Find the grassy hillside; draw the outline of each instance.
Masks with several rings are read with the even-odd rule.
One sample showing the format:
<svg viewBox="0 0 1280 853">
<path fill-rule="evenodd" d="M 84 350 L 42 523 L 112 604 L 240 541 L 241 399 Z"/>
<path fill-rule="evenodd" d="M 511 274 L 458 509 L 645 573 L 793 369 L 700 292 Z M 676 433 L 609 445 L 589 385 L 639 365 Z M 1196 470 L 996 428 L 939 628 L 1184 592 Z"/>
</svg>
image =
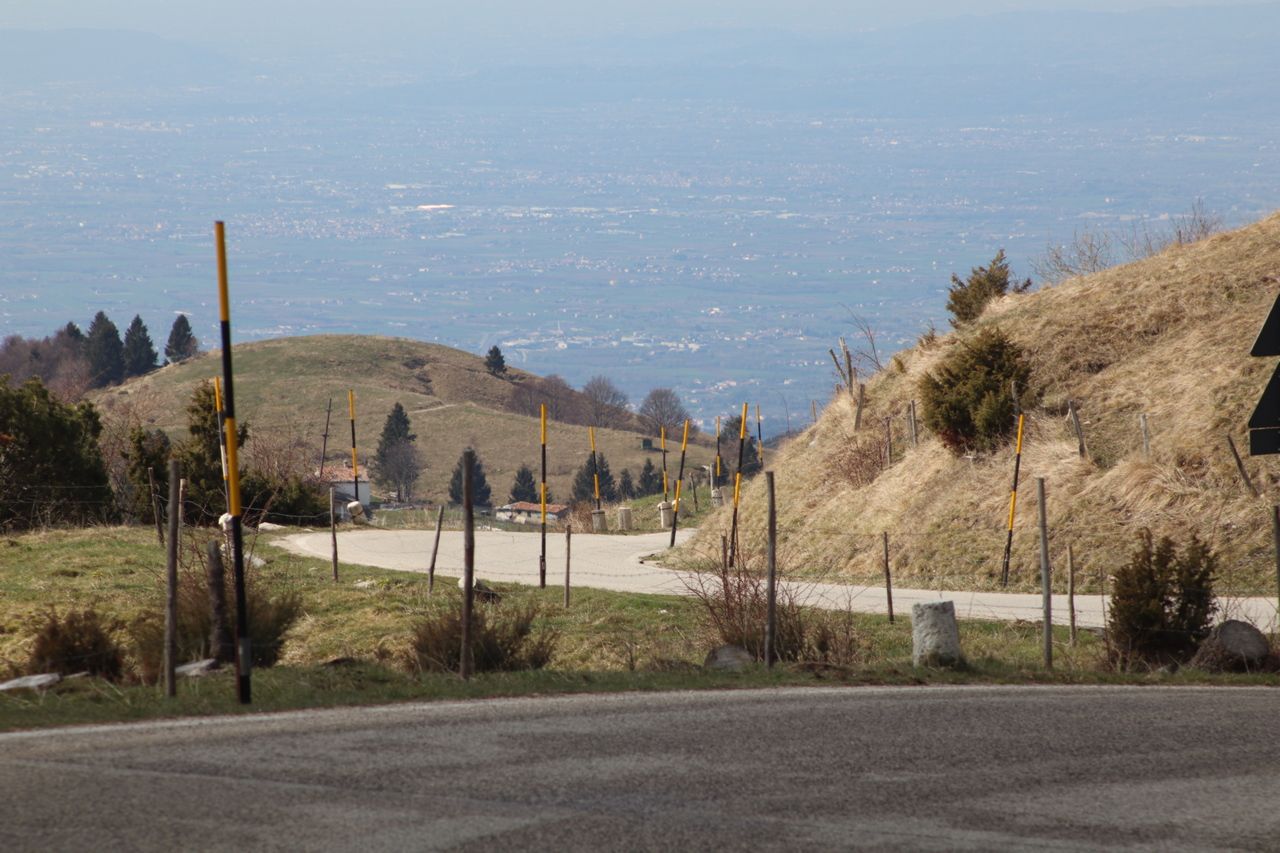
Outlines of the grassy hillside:
<svg viewBox="0 0 1280 853">
<path fill-rule="evenodd" d="M 466 445 L 477 448 L 496 500 L 505 500 L 517 467 L 526 462 L 536 470 L 539 457 L 539 420 L 508 410 L 538 377 L 511 367 L 502 379 L 488 374 L 480 357 L 436 344 L 374 336 L 311 336 L 257 342 L 234 346 L 237 414 L 250 425 L 250 453 L 255 440 L 274 446 L 293 437 L 313 446 L 318 461 L 327 403 L 334 399 L 328 458 L 331 463 L 349 459 L 347 388 L 355 389 L 357 401 L 357 434 L 362 468 L 373 451 L 389 410 L 397 400 L 408 411 L 426 467 L 416 498 L 443 500 L 452 468 Z M 133 418 L 147 426 L 162 428 L 175 437 L 185 436 L 185 407 L 196 385 L 220 373 L 219 353 L 214 351 L 99 393 L 94 400 L 104 411 Z M 552 422 L 549 432 L 549 484 L 556 499 L 570 495 L 572 475 L 590 451 L 586 427 Z M 616 476 L 626 467 L 636 475 L 648 457 L 660 464 L 660 453 L 642 450 L 640 433 L 626 430 L 597 429 L 597 442 Z"/>
<path fill-rule="evenodd" d="M 1046 478 L 1051 550 L 1060 590 L 1065 584 L 1066 548 L 1073 545 L 1078 568 L 1088 589 L 1125 559 L 1140 528 L 1183 537 L 1192 532 L 1213 543 L 1222 557 L 1221 581 L 1236 590 L 1275 591 L 1275 569 L 1269 511 L 1280 498 L 1275 458 L 1244 459 L 1263 496 L 1254 499 L 1241 483 L 1225 437 L 1247 454 L 1247 420 L 1275 365 L 1275 359 L 1250 359 L 1249 349 L 1280 288 L 1280 214 L 1245 228 L 1025 295 L 1010 295 L 990 306 L 974 328 L 929 339 L 900 354 L 868 384 L 862 431 L 854 431 L 854 404 L 846 397 L 834 399 L 815 424 L 766 461 L 777 473 L 782 558 L 791 565 L 869 579 L 881 577 L 882 532 L 889 532 L 896 583 L 988 587 L 998 583 L 1014 448 L 975 458 L 956 457 L 922 429 L 918 447 L 908 444 L 905 413 L 921 377 L 979 329 L 996 325 L 1026 349 L 1043 401 L 1029 413 L 1013 557 L 1013 586 L 1038 588 L 1035 477 Z M 743 490 L 742 531 L 749 548 L 760 542 L 764 526 L 764 485 L 762 477 Z M 873 462 L 869 483 L 856 449 L 882 443 L 886 416 L 893 429 L 893 465 L 883 472 Z M 684 556 L 715 552 L 728 519 L 725 511 L 706 522 Z M 1082 460 L 1067 414 L 1067 400 L 1077 401 L 1090 455 Z M 1148 414 L 1152 457 L 1145 458 L 1138 420 Z"/>
</svg>

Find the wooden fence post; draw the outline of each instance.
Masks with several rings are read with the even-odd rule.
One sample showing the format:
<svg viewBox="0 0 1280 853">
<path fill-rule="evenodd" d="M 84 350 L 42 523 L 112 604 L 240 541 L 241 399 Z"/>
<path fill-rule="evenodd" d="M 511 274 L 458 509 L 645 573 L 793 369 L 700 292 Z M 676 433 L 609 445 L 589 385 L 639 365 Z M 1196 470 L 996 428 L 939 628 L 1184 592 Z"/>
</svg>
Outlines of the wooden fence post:
<svg viewBox="0 0 1280 853">
<path fill-rule="evenodd" d="M 150 488 L 151 504 L 158 541 L 162 548 L 165 546 L 164 528 L 164 523 L 160 505 L 160 500 L 155 481 L 153 467 L 148 467 L 147 472 Z"/>
<path fill-rule="evenodd" d="M 570 576 L 571 554 L 571 525 L 566 525 L 566 553 L 565 566 L 564 589 L 564 606 L 567 610 L 570 605 Z"/>
<path fill-rule="evenodd" d="M 177 600 L 179 535 L 178 528 L 181 512 L 179 464 L 176 459 L 170 459 L 168 464 L 169 488 L 165 629 L 164 662 L 165 695 L 170 698 L 176 697 L 177 615 Z"/>
<path fill-rule="evenodd" d="M 886 595 L 888 618 L 889 623 L 893 623 L 895 619 L 894 614 L 892 593 L 891 574 L 889 543 L 889 535 L 887 531 L 882 532 L 883 552 L 883 570 L 886 588 Z"/>
<path fill-rule="evenodd" d="M 1088 452 L 1085 437 L 1076 405 L 1074 401 L 1068 401 L 1068 407 L 1069 413 L 1078 443 L 1078 453 L 1081 458 L 1088 459 Z"/>
<path fill-rule="evenodd" d="M 461 639 L 460 676 L 465 680 L 469 680 L 473 671 L 472 622 L 474 587 L 474 518 L 473 473 L 475 461 L 475 450 L 464 450 L 463 464 L 464 562 L 463 592 L 461 622 Z"/>
<path fill-rule="evenodd" d="M 1150 439 L 1148 417 L 1146 413 L 1139 414 L 1139 422 L 1143 448 L 1144 458 L 1149 460 L 1151 456 Z"/>
<path fill-rule="evenodd" d="M 911 400 L 907 411 L 908 417 L 909 434 L 911 445 L 914 447 L 918 446 L 918 429 L 916 411 L 916 400 Z"/>
<path fill-rule="evenodd" d="M 776 554 L 777 538 L 774 471 L 765 472 L 766 479 L 768 520 L 766 614 L 765 637 L 765 661 L 767 669 L 773 667 L 775 658 L 776 612 Z"/>
<path fill-rule="evenodd" d="M 226 594 L 225 566 L 223 560 L 221 543 L 216 539 L 208 541 L 206 548 L 206 572 L 211 614 L 213 623 L 210 640 L 214 658 L 220 663 L 233 663 L 235 659 L 235 647 L 228 618 Z"/>
<path fill-rule="evenodd" d="M 865 383 L 858 383 L 858 394 L 856 404 L 854 430 L 859 430 L 861 426 L 863 409 L 865 404 Z"/>
<path fill-rule="evenodd" d="M 439 508 L 436 524 L 434 542 L 428 572 L 428 594 L 431 595 L 433 591 L 436 562 L 441 535 L 443 518 L 445 513 L 445 506 L 442 504 Z"/>
<path fill-rule="evenodd" d="M 1247 489 L 1254 498 L 1259 497 L 1259 493 L 1256 488 L 1247 470 L 1231 436 L 1227 434 L 1226 439 L 1236 465 L 1239 474 Z"/>
<path fill-rule="evenodd" d="M 335 487 L 331 485 L 330 490 L 330 502 L 329 502 L 331 530 L 332 574 L 334 582 L 339 582 L 339 566 L 337 535 L 336 524 L 336 491 Z"/>
<path fill-rule="evenodd" d="M 1069 622 L 1069 642 L 1073 648 L 1077 642 L 1077 632 L 1075 600 L 1075 567 L 1073 546 L 1069 544 L 1067 550 L 1068 592 Z"/>
<path fill-rule="evenodd" d="M 1053 670 L 1052 632 L 1052 609 L 1051 598 L 1052 590 L 1048 538 L 1047 512 L 1045 500 L 1045 480 L 1042 476 L 1036 478 L 1039 509 L 1041 579 L 1042 581 L 1044 661 L 1046 669 Z"/>
</svg>

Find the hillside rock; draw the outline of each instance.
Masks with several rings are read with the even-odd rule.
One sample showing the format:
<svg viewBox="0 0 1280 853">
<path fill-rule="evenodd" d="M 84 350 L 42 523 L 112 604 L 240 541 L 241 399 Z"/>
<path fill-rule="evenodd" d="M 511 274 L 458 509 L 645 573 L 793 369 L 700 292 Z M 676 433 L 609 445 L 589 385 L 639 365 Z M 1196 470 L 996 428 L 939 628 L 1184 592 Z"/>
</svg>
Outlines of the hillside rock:
<svg viewBox="0 0 1280 853">
<path fill-rule="evenodd" d="M 1212 672 L 1231 672 L 1254 671 L 1263 667 L 1272 650 L 1265 635 L 1251 624 L 1237 620 L 1226 620 L 1215 627 L 1202 643 L 1190 663 L 1190 666 Z"/>
<path fill-rule="evenodd" d="M 708 670 L 730 672 L 740 672 L 752 665 L 755 661 L 751 654 L 741 647 L 734 645 L 723 645 L 710 650 L 704 662 L 704 668 Z"/>
</svg>

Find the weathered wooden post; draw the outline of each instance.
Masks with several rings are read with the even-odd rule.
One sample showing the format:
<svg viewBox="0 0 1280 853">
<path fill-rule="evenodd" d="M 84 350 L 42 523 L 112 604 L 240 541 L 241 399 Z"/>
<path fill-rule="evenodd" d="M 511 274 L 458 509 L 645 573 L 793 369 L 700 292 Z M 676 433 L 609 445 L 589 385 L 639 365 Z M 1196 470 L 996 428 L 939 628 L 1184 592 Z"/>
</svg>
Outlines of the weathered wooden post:
<svg viewBox="0 0 1280 853">
<path fill-rule="evenodd" d="M 179 462 L 171 458 L 168 463 L 169 489 L 165 629 L 164 666 L 165 694 L 168 698 L 176 697 L 177 615 L 178 555 L 179 543 L 179 520 L 181 513 Z"/>
<path fill-rule="evenodd" d="M 473 671 L 472 628 L 473 600 L 474 596 L 474 538 L 473 473 L 475 458 L 475 451 L 469 448 L 464 452 L 463 491 L 464 533 L 464 575 L 461 626 L 460 676 L 465 680 L 469 680 Z"/>
<path fill-rule="evenodd" d="M 885 580 L 888 621 L 894 623 L 894 614 L 892 593 L 891 572 L 889 546 L 889 535 L 887 531 L 882 532 L 883 552 L 883 572 Z"/>
<path fill-rule="evenodd" d="M 1052 630 L 1052 608 L 1051 599 L 1052 589 L 1048 537 L 1047 511 L 1045 499 L 1045 481 L 1043 477 L 1036 477 L 1039 510 L 1041 579 L 1042 581 L 1044 662 L 1046 669 L 1053 670 Z"/>
<path fill-rule="evenodd" d="M 432 594 L 434 585 L 434 577 L 439 544 L 441 536 L 442 524 L 445 511 L 445 506 L 442 504 L 439 508 L 436 523 L 433 547 L 428 572 L 428 595 Z"/>
<path fill-rule="evenodd" d="M 768 525 L 767 562 L 766 616 L 765 635 L 765 662 L 767 668 L 772 668 L 776 657 L 775 651 L 776 633 L 776 576 L 777 570 L 776 561 L 777 539 L 775 495 L 774 472 L 767 470 L 766 475 Z"/>
</svg>

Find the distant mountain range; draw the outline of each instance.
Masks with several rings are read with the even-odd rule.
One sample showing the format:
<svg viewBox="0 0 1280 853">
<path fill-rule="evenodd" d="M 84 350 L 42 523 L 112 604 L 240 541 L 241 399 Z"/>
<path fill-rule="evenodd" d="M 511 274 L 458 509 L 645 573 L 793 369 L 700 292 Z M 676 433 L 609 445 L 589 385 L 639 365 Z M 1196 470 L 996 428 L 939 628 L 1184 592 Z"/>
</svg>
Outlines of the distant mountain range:
<svg viewBox="0 0 1280 853">
<path fill-rule="evenodd" d="M 1205 8 L 1163 8 L 1129 12 L 1026 12 L 976 16 L 828 38 L 745 30 L 716 30 L 582 42 L 556 54 L 520 53 L 442 72 L 426 54 L 337 57 L 326 65 L 285 55 L 252 59 L 137 32 L 78 30 L 40 31 L 0 30 L 0 75 L 9 85 L 90 84 L 97 88 L 174 89 L 198 85 L 220 88 L 228 99 L 277 98 L 281 87 L 300 97 L 350 98 L 343 106 L 361 110 L 411 106 L 575 106 L 642 99 L 734 102 L 777 109 L 840 108 L 894 117 L 1041 114 L 1107 117 L 1148 113 L 1165 117 L 1267 110 L 1280 72 L 1280 4 Z"/>
</svg>

